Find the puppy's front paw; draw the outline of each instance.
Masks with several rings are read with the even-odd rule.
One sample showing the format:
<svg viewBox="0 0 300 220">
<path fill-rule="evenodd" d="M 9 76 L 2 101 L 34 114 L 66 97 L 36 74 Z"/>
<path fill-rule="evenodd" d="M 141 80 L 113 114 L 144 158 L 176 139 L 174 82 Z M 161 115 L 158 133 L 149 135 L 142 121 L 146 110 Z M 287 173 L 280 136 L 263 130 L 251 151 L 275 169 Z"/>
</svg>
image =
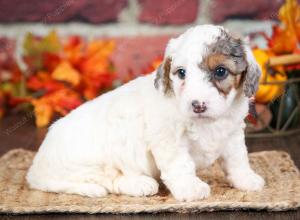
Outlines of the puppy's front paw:
<svg viewBox="0 0 300 220">
<path fill-rule="evenodd" d="M 79 194 L 85 196 L 96 198 L 97 197 L 103 197 L 107 195 L 108 194 L 107 190 L 103 187 L 99 185 L 86 183 L 82 183 L 84 184 L 78 184 L 78 187 L 77 185 L 75 189 L 74 186 L 67 190 L 66 192 L 70 193 L 74 193 Z"/>
<path fill-rule="evenodd" d="M 232 175 L 228 176 L 229 181 L 230 181 L 235 188 L 246 191 L 260 191 L 264 187 L 265 183 L 264 179 L 260 176 L 255 173 L 256 172 L 250 171 L 252 172 L 247 172 L 237 175 Z"/>
<path fill-rule="evenodd" d="M 172 183 L 168 184 L 170 190 L 175 199 L 181 201 L 187 201 L 187 202 L 191 201 L 200 200 L 208 197 L 210 193 L 210 189 L 209 185 L 199 179 L 200 178 L 194 177 L 185 177 L 181 178 L 176 179 L 178 180 L 173 180 Z"/>
<path fill-rule="evenodd" d="M 146 176 L 121 176 L 117 181 L 117 193 L 125 194 L 131 196 L 139 197 L 144 196 L 150 196 L 156 194 L 158 191 L 159 186 L 157 182 L 157 181 L 150 177 Z"/>
</svg>

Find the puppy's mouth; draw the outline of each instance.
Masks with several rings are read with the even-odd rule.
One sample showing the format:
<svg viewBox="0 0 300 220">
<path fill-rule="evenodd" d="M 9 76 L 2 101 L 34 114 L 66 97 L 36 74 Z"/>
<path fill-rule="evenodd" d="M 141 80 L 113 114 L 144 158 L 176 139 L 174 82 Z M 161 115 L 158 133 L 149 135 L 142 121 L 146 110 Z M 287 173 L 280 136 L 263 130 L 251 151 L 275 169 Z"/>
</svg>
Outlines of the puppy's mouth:
<svg viewBox="0 0 300 220">
<path fill-rule="evenodd" d="M 198 120 L 213 121 L 217 120 L 213 117 L 206 114 L 200 113 L 194 113 L 193 115 L 193 119 L 194 118 Z"/>
</svg>

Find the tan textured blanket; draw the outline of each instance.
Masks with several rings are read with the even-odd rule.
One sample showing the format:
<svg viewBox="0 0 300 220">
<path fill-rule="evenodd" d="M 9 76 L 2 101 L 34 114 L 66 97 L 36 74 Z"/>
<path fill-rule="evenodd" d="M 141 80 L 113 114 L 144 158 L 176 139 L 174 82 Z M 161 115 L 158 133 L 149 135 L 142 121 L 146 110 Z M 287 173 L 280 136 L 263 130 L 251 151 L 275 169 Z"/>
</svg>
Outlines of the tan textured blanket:
<svg viewBox="0 0 300 220">
<path fill-rule="evenodd" d="M 282 210 L 295 209 L 300 207 L 300 175 L 297 169 L 287 153 L 274 151 L 268 151 L 249 154 L 252 167 L 261 175 L 266 179 L 266 186 L 262 192 L 244 192 L 231 188 L 225 179 L 224 176 L 217 163 L 209 169 L 199 173 L 202 179 L 210 185 L 212 190 L 211 196 L 207 199 L 195 202 L 178 202 L 174 200 L 167 190 L 162 187 L 158 195 L 150 197 L 138 198 L 133 197 L 112 195 L 99 199 L 83 197 L 74 195 L 47 193 L 29 189 L 25 180 L 25 175 L 34 155 L 34 152 L 17 149 L 9 152 L 0 159 L 0 212 L 5 213 L 35 213 L 58 212 L 91 213 L 128 213 L 151 212 L 198 212 L 202 211 L 251 209 L 258 210 L 267 210 L 278 211 Z"/>
</svg>

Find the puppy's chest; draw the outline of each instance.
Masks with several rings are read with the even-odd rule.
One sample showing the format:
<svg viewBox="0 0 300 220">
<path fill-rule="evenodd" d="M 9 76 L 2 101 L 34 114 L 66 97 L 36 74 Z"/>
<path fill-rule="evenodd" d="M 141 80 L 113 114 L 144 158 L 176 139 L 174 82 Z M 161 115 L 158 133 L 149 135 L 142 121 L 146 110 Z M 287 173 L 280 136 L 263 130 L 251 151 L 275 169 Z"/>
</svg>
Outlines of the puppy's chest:
<svg viewBox="0 0 300 220">
<path fill-rule="evenodd" d="M 205 168 L 211 165 L 217 159 L 218 159 L 221 153 L 222 149 L 222 145 L 220 142 L 214 141 L 194 141 L 190 140 L 189 143 L 189 150 L 190 154 L 195 162 L 197 169 L 200 169 Z"/>
<path fill-rule="evenodd" d="M 222 150 L 225 146 L 228 138 L 228 133 L 225 131 L 219 131 L 217 127 L 215 128 L 208 128 L 204 129 L 200 127 L 195 127 L 188 130 L 186 134 L 187 134 L 189 145 L 189 150 L 190 154 L 194 160 L 196 165 L 197 169 L 201 169 L 210 166 L 214 161 L 220 157 Z"/>
</svg>

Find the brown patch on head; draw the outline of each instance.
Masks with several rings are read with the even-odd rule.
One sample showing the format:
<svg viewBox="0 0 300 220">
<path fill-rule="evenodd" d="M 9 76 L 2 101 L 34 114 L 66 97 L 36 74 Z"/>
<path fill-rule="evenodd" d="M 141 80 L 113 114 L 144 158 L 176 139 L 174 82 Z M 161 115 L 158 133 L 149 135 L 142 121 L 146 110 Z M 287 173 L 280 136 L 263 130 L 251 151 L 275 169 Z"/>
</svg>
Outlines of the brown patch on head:
<svg viewBox="0 0 300 220">
<path fill-rule="evenodd" d="M 164 64 L 161 64 L 157 70 L 157 72 L 154 84 L 157 89 L 161 86 L 162 88 L 163 93 L 166 95 L 171 95 L 173 94 L 173 90 L 172 83 L 170 77 L 171 64 L 172 60 L 170 57 L 167 57 L 163 63 Z"/>
<path fill-rule="evenodd" d="M 234 38 L 226 32 L 222 30 L 221 34 L 218 38 L 214 44 L 208 45 L 209 51 L 202 61 L 199 65 L 200 68 L 205 70 L 210 74 L 209 77 L 213 84 L 218 90 L 218 91 L 226 96 L 232 88 L 238 89 L 241 87 L 244 76 L 243 76 L 247 69 L 247 63 L 242 41 L 238 38 Z M 227 77 L 221 80 L 217 80 L 214 76 L 214 72 L 218 67 L 222 67 L 226 69 L 229 73 Z"/>
<path fill-rule="evenodd" d="M 231 74 L 235 75 L 239 75 L 241 70 L 240 71 L 239 67 L 233 58 L 230 57 L 220 53 L 214 53 L 209 55 L 205 58 L 206 60 L 207 65 L 209 69 L 209 70 L 213 70 L 218 67 L 221 66 L 225 67 Z"/>
</svg>

